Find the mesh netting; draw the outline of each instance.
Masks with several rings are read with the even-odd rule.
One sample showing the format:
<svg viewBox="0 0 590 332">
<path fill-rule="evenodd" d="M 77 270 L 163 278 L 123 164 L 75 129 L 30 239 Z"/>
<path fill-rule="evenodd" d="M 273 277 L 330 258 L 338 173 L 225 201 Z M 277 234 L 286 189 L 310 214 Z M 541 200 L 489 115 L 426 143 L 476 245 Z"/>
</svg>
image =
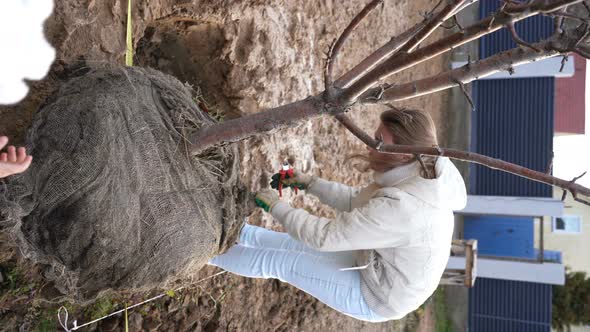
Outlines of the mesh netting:
<svg viewBox="0 0 590 332">
<path fill-rule="evenodd" d="M 33 164 L 27 173 L 12 177 L 0 186 L 0 222 L 4 229 L 10 232 L 25 256 L 46 267 L 45 275 L 64 293 L 79 299 L 87 299 L 106 289 L 132 288 L 137 289 L 164 285 L 174 279 L 186 277 L 204 265 L 207 260 L 233 242 L 227 234 L 235 234 L 246 212 L 247 194 L 238 181 L 238 151 L 235 145 L 226 146 L 198 157 L 189 157 L 186 138 L 191 131 L 214 122 L 207 114 L 198 110 L 188 89 L 175 79 L 154 70 L 135 68 L 112 68 L 96 70 L 71 80 L 38 112 L 27 134 L 27 147 L 34 157 Z"/>
</svg>

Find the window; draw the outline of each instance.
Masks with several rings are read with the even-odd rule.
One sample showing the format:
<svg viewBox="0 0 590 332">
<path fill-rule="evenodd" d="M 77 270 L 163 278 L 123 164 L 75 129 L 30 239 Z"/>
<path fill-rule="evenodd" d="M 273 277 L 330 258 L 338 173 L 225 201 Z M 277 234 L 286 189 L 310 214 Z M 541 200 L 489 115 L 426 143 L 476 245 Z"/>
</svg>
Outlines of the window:
<svg viewBox="0 0 590 332">
<path fill-rule="evenodd" d="M 579 216 L 565 215 L 561 217 L 554 217 L 552 224 L 552 231 L 558 233 L 581 233 L 581 219 Z"/>
</svg>

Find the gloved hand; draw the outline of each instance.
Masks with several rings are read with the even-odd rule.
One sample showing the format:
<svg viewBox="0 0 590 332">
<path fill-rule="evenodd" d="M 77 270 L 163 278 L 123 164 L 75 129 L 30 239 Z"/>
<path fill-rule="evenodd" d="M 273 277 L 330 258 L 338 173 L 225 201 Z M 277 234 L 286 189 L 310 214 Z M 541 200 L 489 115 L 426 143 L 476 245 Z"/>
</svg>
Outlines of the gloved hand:
<svg viewBox="0 0 590 332">
<path fill-rule="evenodd" d="M 277 193 L 270 189 L 266 188 L 259 191 L 258 191 L 255 197 L 255 201 L 257 205 L 258 206 L 262 208 L 267 212 L 271 211 L 273 206 L 280 201 Z"/>
<path fill-rule="evenodd" d="M 306 190 L 310 184 L 314 180 L 313 176 L 301 173 L 296 173 L 293 177 L 282 179 L 283 186 L 287 186 L 293 188 L 297 188 L 301 190 Z M 278 185 L 280 180 L 280 174 L 276 172 L 271 178 L 272 180 L 270 184 L 272 189 L 278 189 Z"/>
</svg>

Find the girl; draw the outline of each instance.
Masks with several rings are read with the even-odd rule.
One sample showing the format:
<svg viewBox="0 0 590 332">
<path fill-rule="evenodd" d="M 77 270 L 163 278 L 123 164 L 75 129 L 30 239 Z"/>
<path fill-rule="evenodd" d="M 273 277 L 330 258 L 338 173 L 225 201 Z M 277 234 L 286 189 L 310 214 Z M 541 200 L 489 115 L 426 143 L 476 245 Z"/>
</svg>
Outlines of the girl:
<svg viewBox="0 0 590 332">
<path fill-rule="evenodd" d="M 370 148 L 367 156 L 360 156 L 367 164 L 366 170 L 374 171 L 374 182 L 361 190 L 300 173 L 284 181 L 285 185 L 296 186 L 317 197 L 324 203 L 340 211 L 334 220 L 311 215 L 303 209 L 296 209 L 281 201 L 275 191 L 265 188 L 256 194 L 257 204 L 271 214 L 286 229 L 287 234 L 245 224 L 240 233 L 238 243 L 227 252 L 212 259 L 209 263 L 242 276 L 258 278 L 275 278 L 288 283 L 310 294 L 334 309 L 360 320 L 378 322 L 401 318 L 418 307 L 434 292 L 445 269 L 449 255 L 454 222 L 453 211 L 461 209 L 466 205 L 465 185 L 458 171 L 448 158 L 422 157 L 381 153 Z M 428 114 L 419 111 L 393 109 L 383 113 L 375 135 L 386 144 L 437 146 L 435 125 Z"/>
</svg>

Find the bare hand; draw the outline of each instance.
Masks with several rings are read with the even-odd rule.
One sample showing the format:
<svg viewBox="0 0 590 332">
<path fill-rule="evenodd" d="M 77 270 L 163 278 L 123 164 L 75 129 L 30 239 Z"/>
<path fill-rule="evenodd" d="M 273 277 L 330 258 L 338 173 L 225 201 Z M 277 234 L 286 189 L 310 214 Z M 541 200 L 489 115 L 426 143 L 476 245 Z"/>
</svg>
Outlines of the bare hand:
<svg viewBox="0 0 590 332">
<path fill-rule="evenodd" d="M 8 146 L 7 151 L 0 153 L 0 178 L 3 178 L 12 175 L 21 173 L 25 171 L 30 165 L 32 161 L 32 156 L 28 156 L 25 148 L 21 147 L 17 148 L 13 146 Z M 0 136 L 0 151 L 6 146 L 8 142 L 8 138 L 5 136 Z"/>
</svg>

